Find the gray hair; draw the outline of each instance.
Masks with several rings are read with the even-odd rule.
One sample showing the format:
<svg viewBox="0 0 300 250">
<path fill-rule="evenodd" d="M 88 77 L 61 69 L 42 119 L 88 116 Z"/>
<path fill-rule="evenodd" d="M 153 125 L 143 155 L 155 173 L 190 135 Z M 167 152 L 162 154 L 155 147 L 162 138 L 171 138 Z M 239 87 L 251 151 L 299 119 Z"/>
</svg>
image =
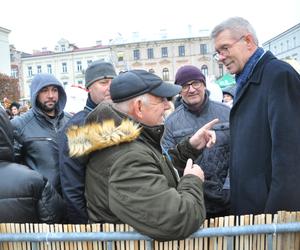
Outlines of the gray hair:
<svg viewBox="0 0 300 250">
<path fill-rule="evenodd" d="M 147 97 L 149 97 L 147 93 L 144 94 L 125 101 L 117 103 L 114 103 L 115 107 L 116 107 L 122 112 L 128 114 L 130 110 L 130 104 L 136 100 L 140 100 L 145 104 L 147 104 L 149 100 L 149 98 Z"/>
<path fill-rule="evenodd" d="M 234 36 L 234 38 L 238 39 L 246 33 L 250 33 L 253 36 L 255 44 L 258 46 L 258 39 L 255 31 L 251 24 L 245 19 L 241 17 L 232 17 L 222 22 L 214 28 L 212 32 L 211 33 L 211 38 L 214 39 L 222 32 L 226 30 L 232 31 L 231 32 L 233 36 Z"/>
</svg>

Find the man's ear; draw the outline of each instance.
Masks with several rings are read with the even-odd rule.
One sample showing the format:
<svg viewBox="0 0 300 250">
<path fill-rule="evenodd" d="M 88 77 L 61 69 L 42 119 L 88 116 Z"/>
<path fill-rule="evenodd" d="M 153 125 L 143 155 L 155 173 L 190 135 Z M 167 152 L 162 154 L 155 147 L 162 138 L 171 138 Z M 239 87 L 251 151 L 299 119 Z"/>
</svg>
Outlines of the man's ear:
<svg viewBox="0 0 300 250">
<path fill-rule="evenodd" d="M 138 98 L 139 99 L 135 99 L 133 103 L 133 107 L 132 112 L 133 112 L 132 116 L 137 120 L 141 120 L 143 117 L 143 106 L 144 108 L 142 100 Z"/>
</svg>

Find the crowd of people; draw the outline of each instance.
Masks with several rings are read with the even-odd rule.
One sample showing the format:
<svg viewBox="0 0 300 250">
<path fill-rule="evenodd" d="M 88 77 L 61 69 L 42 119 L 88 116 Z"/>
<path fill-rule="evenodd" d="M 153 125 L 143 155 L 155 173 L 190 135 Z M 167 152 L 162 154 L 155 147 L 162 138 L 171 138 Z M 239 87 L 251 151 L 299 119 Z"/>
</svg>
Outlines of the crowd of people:
<svg viewBox="0 0 300 250">
<path fill-rule="evenodd" d="M 199 68 L 192 65 L 184 65 L 177 70 L 174 84 L 165 82 L 155 74 L 142 69 L 131 70 L 117 74 L 111 62 L 95 61 L 85 71 L 85 85 L 88 95 L 84 109 L 72 116 L 63 110 L 66 104 L 66 94 L 62 84 L 51 74 L 38 74 L 33 78 L 30 89 L 31 108 L 20 116 L 18 103 L 10 103 L 10 113 L 0 108 L 0 172 L 4 178 L 0 185 L 0 222 L 33 222 L 82 224 L 87 223 L 127 223 L 139 232 L 158 240 L 184 239 L 200 228 L 205 219 L 229 215 L 275 213 L 280 210 L 300 211 L 300 191 L 297 187 L 297 181 L 300 177 L 300 142 L 296 132 L 300 125 L 300 117 L 297 111 L 300 104 L 300 76 L 290 65 L 276 58 L 272 53 L 261 49 L 254 29 L 248 21 L 240 17 L 232 17 L 217 25 L 211 33 L 215 49 L 214 58 L 225 66 L 230 73 L 235 75 L 236 85 L 223 90 L 223 103 L 211 100 L 206 85 L 206 78 Z"/>
</svg>

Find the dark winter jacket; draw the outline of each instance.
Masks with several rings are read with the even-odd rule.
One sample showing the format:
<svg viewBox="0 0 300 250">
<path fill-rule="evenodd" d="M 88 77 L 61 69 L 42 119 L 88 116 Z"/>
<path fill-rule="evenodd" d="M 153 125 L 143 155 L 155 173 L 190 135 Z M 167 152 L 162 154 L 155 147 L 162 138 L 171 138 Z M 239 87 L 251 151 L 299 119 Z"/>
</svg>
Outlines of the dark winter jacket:
<svg viewBox="0 0 300 250">
<path fill-rule="evenodd" d="M 87 123 L 84 127 L 69 129 L 68 134 L 70 153 L 79 156 L 89 154 L 86 176 L 86 194 L 88 214 L 90 222 L 111 223 L 127 223 L 141 233 L 158 240 L 182 239 L 197 231 L 205 218 L 205 209 L 202 188 L 202 182 L 200 178 L 194 175 L 187 175 L 179 180 L 177 174 L 170 161 L 163 156 L 161 152 L 160 141 L 164 126 L 149 127 L 141 125 L 141 127 L 129 120 L 125 114 L 121 113 L 108 104 L 102 103 L 87 116 Z"/>
<path fill-rule="evenodd" d="M 79 126 L 83 125 L 86 117 L 96 106 L 96 105 L 91 99 L 89 94 L 85 108 L 81 111 L 75 114 L 67 123 L 59 134 L 59 162 L 61 185 L 62 193 L 66 206 L 67 217 L 68 223 L 83 224 L 88 222 L 88 218 L 86 208 L 86 202 L 84 194 L 85 186 L 85 174 L 86 166 L 85 157 L 75 158 L 71 158 L 69 155 L 68 141 L 67 139 L 66 132 L 68 128 L 74 125 L 78 125 Z"/>
<path fill-rule="evenodd" d="M 37 172 L 28 168 L 27 166 L 14 163 L 13 138 L 13 131 L 9 120 L 5 112 L 0 108 L 0 174 L 1 178 L 0 187 L 0 223 L 35 223 L 39 222 L 48 223 L 58 223 L 62 221 L 63 215 L 63 201 L 50 183 Z"/>
<path fill-rule="evenodd" d="M 217 138 L 216 144 L 211 148 L 205 148 L 195 162 L 200 165 L 205 174 L 204 193 L 207 215 L 209 217 L 223 216 L 229 213 L 230 198 L 229 189 L 229 184 L 226 187 L 224 186 L 226 178 L 228 178 L 229 161 L 229 118 L 230 108 L 221 103 L 213 101 L 208 98 L 208 92 L 206 92 L 206 97 L 204 102 L 198 111 L 191 111 L 186 103 L 183 100 L 181 105 L 172 113 L 168 116 L 165 122 L 165 131 L 162 140 L 162 146 L 165 152 L 172 154 L 170 151 L 171 150 L 184 139 L 190 137 L 201 127 L 208 122 L 216 118 L 219 118 L 220 122 L 213 127 L 216 132 Z M 178 169 L 180 176 L 183 172 L 183 169 Z M 230 182 L 227 179 L 226 183 Z"/>
<path fill-rule="evenodd" d="M 15 145 L 15 152 L 19 162 L 24 164 L 37 171 L 49 180 L 52 185 L 60 192 L 59 168 L 58 161 L 58 147 L 57 142 L 58 132 L 64 125 L 70 117 L 69 115 L 63 112 L 66 102 L 66 94 L 60 82 L 50 82 L 46 80 L 49 79 L 42 74 L 35 78 L 35 83 L 33 80 L 31 87 L 31 98 L 32 108 L 22 115 L 11 120 L 14 129 Z M 59 99 L 57 109 L 57 114 L 55 118 L 51 119 L 36 105 L 37 95 L 42 88 L 51 85 L 55 85 L 59 91 Z"/>
<path fill-rule="evenodd" d="M 260 59 L 246 84 L 235 98 L 235 103 L 232 108 L 230 116 L 231 148 L 231 155 L 230 174 L 232 206 L 234 214 L 248 214 L 275 213 L 279 210 L 300 211 L 300 190 L 298 185 L 300 178 L 300 139 L 299 135 L 300 121 L 299 109 L 300 105 L 300 76 L 290 65 L 275 58 L 271 52 L 266 52 L 264 56 Z"/>
</svg>

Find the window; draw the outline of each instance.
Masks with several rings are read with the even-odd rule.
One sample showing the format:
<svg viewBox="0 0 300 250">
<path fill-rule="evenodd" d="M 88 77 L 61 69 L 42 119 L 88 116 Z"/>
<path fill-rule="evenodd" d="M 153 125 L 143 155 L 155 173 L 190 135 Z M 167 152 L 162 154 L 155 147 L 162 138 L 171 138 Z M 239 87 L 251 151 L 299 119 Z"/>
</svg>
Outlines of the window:
<svg viewBox="0 0 300 250">
<path fill-rule="evenodd" d="M 61 45 L 61 51 L 64 52 L 66 51 L 65 45 Z"/>
<path fill-rule="evenodd" d="M 13 68 L 12 70 L 11 68 L 11 77 L 16 78 L 18 78 L 18 72 L 17 68 Z"/>
<path fill-rule="evenodd" d="M 87 66 L 89 66 L 92 62 L 92 60 L 87 60 Z"/>
<path fill-rule="evenodd" d="M 139 49 L 137 49 L 133 51 L 133 54 L 134 60 L 139 60 L 140 58 L 140 53 Z"/>
<path fill-rule="evenodd" d="M 224 73 L 223 64 L 219 64 L 219 76 L 223 76 Z"/>
<path fill-rule="evenodd" d="M 31 77 L 33 76 L 32 67 L 33 66 L 28 66 L 27 70 L 28 68 L 28 76 Z"/>
<path fill-rule="evenodd" d="M 168 48 L 166 47 L 162 47 L 161 50 L 161 57 L 168 57 Z"/>
<path fill-rule="evenodd" d="M 37 68 L 37 72 L 38 74 L 42 73 L 42 70 L 41 65 L 38 65 Z"/>
<path fill-rule="evenodd" d="M 62 71 L 63 73 L 67 73 L 67 63 L 62 63 Z"/>
<path fill-rule="evenodd" d="M 78 61 L 76 62 L 77 66 L 77 72 L 81 72 L 82 70 L 82 65 L 81 61 Z"/>
<path fill-rule="evenodd" d="M 296 37 L 293 37 L 293 47 L 295 48 L 297 44 L 296 43 Z"/>
<path fill-rule="evenodd" d="M 169 72 L 168 68 L 164 68 L 162 74 L 164 82 L 165 81 L 169 81 Z"/>
<path fill-rule="evenodd" d="M 47 65 L 47 70 L 48 74 L 52 74 L 52 65 L 50 64 Z"/>
<path fill-rule="evenodd" d="M 200 54 L 202 55 L 206 55 L 208 53 L 207 50 L 207 44 L 200 44 Z"/>
<path fill-rule="evenodd" d="M 148 48 L 147 51 L 148 59 L 153 59 L 154 57 L 154 55 L 153 48 Z"/>
<path fill-rule="evenodd" d="M 286 41 L 287 50 L 289 50 L 289 40 Z"/>
<path fill-rule="evenodd" d="M 83 85 L 83 81 L 81 80 L 79 80 L 77 81 L 78 85 L 82 86 Z"/>
<path fill-rule="evenodd" d="M 201 68 L 202 73 L 206 76 L 208 76 L 208 69 L 207 65 L 203 65 Z"/>
<path fill-rule="evenodd" d="M 178 55 L 181 56 L 185 56 L 185 46 L 181 45 L 183 46 L 179 46 L 178 49 Z"/>
<path fill-rule="evenodd" d="M 149 69 L 150 74 L 151 73 L 155 73 L 154 69 L 150 68 L 152 69 Z"/>
</svg>

